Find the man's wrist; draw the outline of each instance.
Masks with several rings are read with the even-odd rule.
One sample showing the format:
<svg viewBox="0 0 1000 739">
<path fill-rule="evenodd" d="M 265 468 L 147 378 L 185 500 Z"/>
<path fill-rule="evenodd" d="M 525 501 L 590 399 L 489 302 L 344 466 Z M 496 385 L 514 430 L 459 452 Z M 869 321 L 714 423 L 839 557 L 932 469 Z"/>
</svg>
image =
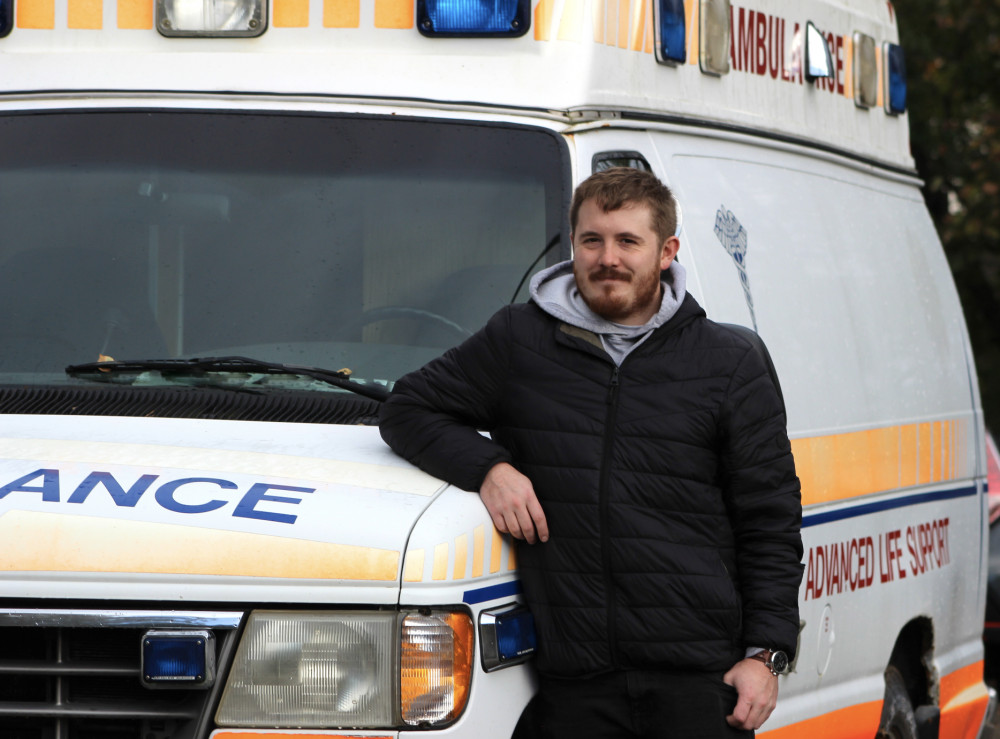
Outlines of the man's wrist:
<svg viewBox="0 0 1000 739">
<path fill-rule="evenodd" d="M 746 658 L 756 660 L 762 662 L 769 670 L 773 676 L 778 676 L 787 671 L 789 663 L 788 657 L 783 651 L 777 650 L 762 649 L 752 654 L 748 654 Z"/>
</svg>

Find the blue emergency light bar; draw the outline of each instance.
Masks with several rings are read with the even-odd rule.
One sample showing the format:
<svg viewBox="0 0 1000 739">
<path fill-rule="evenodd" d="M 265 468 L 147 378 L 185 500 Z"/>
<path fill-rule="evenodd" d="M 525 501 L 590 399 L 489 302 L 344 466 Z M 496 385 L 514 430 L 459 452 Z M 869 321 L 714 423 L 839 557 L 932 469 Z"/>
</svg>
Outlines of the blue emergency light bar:
<svg viewBox="0 0 1000 739">
<path fill-rule="evenodd" d="M 142 683 L 148 688 L 173 688 L 208 687 L 214 683 L 215 673 L 215 658 L 214 635 L 209 630 L 187 630 L 183 631 L 161 630 L 149 630 L 142 637 Z"/>
<path fill-rule="evenodd" d="M 417 27 L 424 36 L 476 37 L 518 37 L 524 35 L 530 27 L 530 0 L 417 0 Z"/>
<path fill-rule="evenodd" d="M 885 43 L 885 67 L 887 71 L 887 90 L 885 107 L 887 112 L 894 114 L 900 114 L 906 111 L 907 99 L 907 89 L 905 59 L 903 48 L 899 45 L 890 43 Z"/>
<path fill-rule="evenodd" d="M 653 6 L 658 12 L 658 18 L 654 27 L 656 32 L 655 47 L 656 58 L 658 62 L 669 64 L 684 63 L 686 59 L 686 23 L 684 7 L 684 0 L 660 0 Z"/>
</svg>

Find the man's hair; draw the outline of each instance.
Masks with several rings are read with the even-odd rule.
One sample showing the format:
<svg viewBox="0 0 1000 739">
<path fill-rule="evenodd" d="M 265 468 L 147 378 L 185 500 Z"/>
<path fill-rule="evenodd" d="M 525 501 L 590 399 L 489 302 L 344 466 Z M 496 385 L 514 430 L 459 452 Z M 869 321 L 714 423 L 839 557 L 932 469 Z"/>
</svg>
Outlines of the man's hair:
<svg viewBox="0 0 1000 739">
<path fill-rule="evenodd" d="M 676 205 L 670 189 L 651 173 L 629 167 L 614 167 L 593 174 L 578 186 L 573 197 L 570 214 L 572 232 L 576 231 L 580 207 L 586 200 L 591 199 L 606 213 L 634 205 L 648 205 L 652 215 L 652 227 L 661 244 L 676 233 Z"/>
</svg>

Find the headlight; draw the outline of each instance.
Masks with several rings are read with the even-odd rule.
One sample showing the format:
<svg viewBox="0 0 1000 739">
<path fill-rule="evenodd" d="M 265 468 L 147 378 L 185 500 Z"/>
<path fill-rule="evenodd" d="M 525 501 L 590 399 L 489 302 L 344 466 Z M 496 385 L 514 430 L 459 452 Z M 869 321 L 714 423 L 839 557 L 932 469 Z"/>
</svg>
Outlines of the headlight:
<svg viewBox="0 0 1000 739">
<path fill-rule="evenodd" d="M 379 728 L 422 723 L 446 723 L 458 717 L 466 702 L 471 673 L 472 623 L 467 613 L 438 612 L 402 614 L 393 612 L 322 612 L 256 611 L 251 615 L 235 657 L 216 718 L 218 725 L 236 727 L 364 727 Z"/>
</svg>

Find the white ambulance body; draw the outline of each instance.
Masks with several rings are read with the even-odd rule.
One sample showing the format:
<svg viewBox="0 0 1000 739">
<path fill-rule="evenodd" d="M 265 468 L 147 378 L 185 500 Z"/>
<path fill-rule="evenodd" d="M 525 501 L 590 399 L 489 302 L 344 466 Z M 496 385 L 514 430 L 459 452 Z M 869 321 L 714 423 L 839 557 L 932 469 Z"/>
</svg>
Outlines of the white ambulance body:
<svg viewBox="0 0 1000 739">
<path fill-rule="evenodd" d="M 232 739 L 347 736 L 508 737 L 533 690 L 530 624 L 521 608 L 514 548 L 494 530 L 478 499 L 411 468 L 382 445 L 376 426 L 379 396 L 394 380 L 462 340 L 507 301 L 525 299 L 528 275 L 569 255 L 567 209 L 573 186 L 597 169 L 619 163 L 649 168 L 674 188 L 684 211 L 681 255 L 691 290 L 713 319 L 752 327 L 766 341 L 778 372 L 803 493 L 805 550 L 799 651 L 763 737 L 871 737 L 881 725 L 909 737 L 918 722 L 946 737 L 977 737 L 991 700 L 981 677 L 985 550 L 983 426 L 974 368 L 958 298 L 912 169 L 893 4 L 879 0 L 514 0 L 269 0 L 0 0 L 0 465 L 0 736 L 16 739 Z"/>
</svg>

